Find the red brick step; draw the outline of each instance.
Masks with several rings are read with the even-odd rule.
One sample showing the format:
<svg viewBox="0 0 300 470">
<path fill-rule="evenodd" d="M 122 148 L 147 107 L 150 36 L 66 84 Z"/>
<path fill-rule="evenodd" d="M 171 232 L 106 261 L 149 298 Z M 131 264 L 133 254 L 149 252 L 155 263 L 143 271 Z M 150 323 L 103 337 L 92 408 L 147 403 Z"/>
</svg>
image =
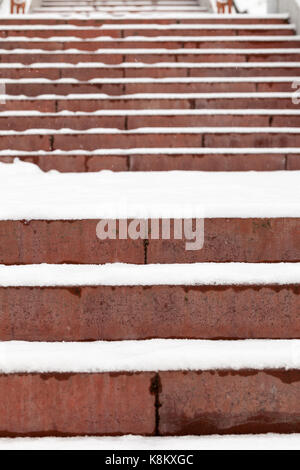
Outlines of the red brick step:
<svg viewBox="0 0 300 470">
<path fill-rule="evenodd" d="M 2 314 L 0 320 L 0 341 L 77 341 L 116 340 L 139 340 L 152 338 L 231 339 L 280 339 L 300 339 L 300 324 L 298 312 L 300 287 L 296 285 L 257 285 L 177 286 L 173 285 L 133 286 L 84 286 L 28 287 L 0 287 L 0 300 L 2 307 Z"/>
<path fill-rule="evenodd" d="M 298 237 L 299 218 L 244 218 L 207 218 L 205 222 L 205 241 L 204 246 L 201 250 L 193 251 L 186 251 L 186 239 L 176 240 L 172 237 L 168 240 L 154 240 L 150 238 L 146 245 L 144 240 L 99 240 L 96 235 L 96 228 L 99 220 L 33 220 L 28 222 L 19 220 L 0 220 L 0 263 L 7 265 L 50 263 L 51 264 L 100 264 L 118 262 L 138 264 L 144 264 L 145 260 L 150 264 L 162 264 L 208 262 L 300 262 L 300 252 Z"/>
</svg>

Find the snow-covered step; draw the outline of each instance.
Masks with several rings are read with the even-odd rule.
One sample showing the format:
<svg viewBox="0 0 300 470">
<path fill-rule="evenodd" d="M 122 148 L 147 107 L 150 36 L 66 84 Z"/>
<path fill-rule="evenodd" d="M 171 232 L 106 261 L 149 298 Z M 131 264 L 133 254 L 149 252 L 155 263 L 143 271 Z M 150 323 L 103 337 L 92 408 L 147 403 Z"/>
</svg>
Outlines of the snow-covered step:
<svg viewBox="0 0 300 470">
<path fill-rule="evenodd" d="M 0 438 L 0 450 L 7 450 L 106 450 L 104 451 L 112 450 L 116 451 L 125 450 L 147 450 L 151 449 L 164 450 L 173 450 L 177 449 L 179 444 L 177 436 L 173 437 L 162 437 L 156 436 L 152 437 L 125 435 L 126 436 L 112 437 L 107 436 L 101 437 L 75 437 L 61 438 L 55 437 L 29 438 Z M 225 435 L 201 436 L 180 436 L 180 444 L 186 450 L 237 450 L 275 450 L 298 450 L 299 434 L 270 434 Z"/>
<path fill-rule="evenodd" d="M 0 195 L 6 202 L 0 209 L 0 263 L 5 264 L 65 263 L 98 264 L 113 262 L 124 262 L 137 264 L 152 263 L 234 262 L 298 262 L 300 257 L 298 239 L 299 217 L 299 172 L 262 172 L 212 173 L 208 172 L 112 173 L 108 172 L 77 174 L 42 173 L 36 166 L 19 162 L 12 165 L 1 164 L 1 176 Z M 100 219 L 131 219 L 135 217 L 146 219 L 205 217 L 205 237 L 203 249 L 186 250 L 186 236 L 175 240 L 172 229 L 169 240 L 149 238 L 146 244 L 144 237 L 136 240 L 128 239 L 112 239 L 100 240 L 97 236 L 96 228 Z"/>
<path fill-rule="evenodd" d="M 157 339 L 148 341 L 86 342 L 76 343 L 72 342 L 56 343 L 12 341 L 0 343 L 0 370 L 2 374 L 30 374 L 73 373 L 140 372 L 197 371 L 218 371 L 237 371 L 237 376 L 245 370 L 264 371 L 283 373 L 283 369 L 292 372 L 300 368 L 300 340 L 256 340 L 234 341 L 169 340 Z"/>
<path fill-rule="evenodd" d="M 24 24 L 31 25 L 52 25 L 67 24 L 81 26 L 95 26 L 105 24 L 151 24 L 155 23 L 160 24 L 166 24 L 166 19 L 169 24 L 184 23 L 201 25 L 205 24 L 209 24 L 258 25 L 278 25 L 287 24 L 289 18 L 289 14 L 257 15 L 246 14 L 244 15 L 223 15 L 208 13 L 181 13 L 171 12 L 162 15 L 154 11 L 150 16 L 149 13 L 139 14 L 131 14 L 124 12 L 124 15 L 117 16 L 94 11 L 93 18 L 88 18 L 84 15 L 77 14 L 65 15 L 46 14 L 24 15 L 20 19 L 19 15 L 12 15 L 1 20 L 1 24 L 6 25 Z"/>
<path fill-rule="evenodd" d="M 7 18 L 1 25 L 2 32 L 6 32 L 10 31 L 17 32 L 26 31 L 27 33 L 32 32 L 36 35 L 40 32 L 54 33 L 57 31 L 68 31 L 68 34 L 74 34 L 79 31 L 92 31 L 99 34 L 102 31 L 110 31 L 115 30 L 124 31 L 128 31 L 131 36 L 131 30 L 135 30 L 144 31 L 145 35 L 148 30 L 157 30 L 165 33 L 170 30 L 176 30 L 178 35 L 180 30 L 191 31 L 196 31 L 198 35 L 203 35 L 203 31 L 211 30 L 214 33 L 223 30 L 222 35 L 228 34 L 227 30 L 235 31 L 244 35 L 251 31 L 255 34 L 259 31 L 268 32 L 269 35 L 274 34 L 273 31 L 281 31 L 285 35 L 292 31 L 294 35 L 296 28 L 295 24 L 284 22 L 277 24 L 266 23 L 265 25 L 258 22 L 254 24 L 225 22 L 223 23 L 211 23 L 207 22 L 194 26 L 194 23 L 167 22 L 157 23 L 142 21 L 139 23 L 125 23 L 118 26 L 113 23 L 104 22 L 96 26 L 92 25 L 87 17 L 85 23 L 79 25 L 71 19 L 67 21 L 61 21 L 51 24 L 51 29 L 49 23 L 40 21 L 40 24 L 34 20 L 34 24 L 29 24 L 21 19 L 18 23 L 14 24 Z M 28 20 L 32 20 L 32 16 Z"/>
<path fill-rule="evenodd" d="M 84 6 L 92 5 L 107 7 L 120 7 L 129 6 L 141 7 L 146 6 L 150 7 L 161 6 L 174 6 L 172 7 L 181 6 L 193 6 L 200 5 L 195 1 L 189 1 L 185 0 L 179 1 L 150 1 L 152 0 L 144 1 L 130 1 L 126 0 L 126 4 L 124 1 L 110 1 L 86 0 L 76 1 L 78 0 L 70 1 L 57 1 L 45 0 L 41 2 L 42 6 Z"/>
<path fill-rule="evenodd" d="M 178 12 L 182 12 L 187 13 L 193 12 L 197 13 L 206 11 L 206 7 L 201 7 L 196 4 L 191 6 L 189 5 L 182 5 L 171 6 L 167 5 L 147 6 L 123 6 L 109 7 L 97 6 L 97 4 L 94 6 L 80 6 L 80 3 L 77 8 L 75 5 L 67 6 L 45 6 L 41 8 L 34 8 L 33 13 L 60 13 L 68 12 L 70 13 L 93 12 L 97 11 L 102 14 L 105 13 L 111 14 L 118 13 L 139 13 L 148 12 L 156 14 L 161 12 L 166 13 L 172 12 L 173 14 L 175 7 Z"/>
<path fill-rule="evenodd" d="M 0 340 L 52 341 L 139 340 L 150 338 L 205 339 L 257 339 L 300 338 L 298 289 L 300 282 L 300 263 L 257 264 L 229 263 L 201 263 L 189 265 L 130 265 L 126 264 L 96 265 L 48 265 L 0 266 L 0 300 L 3 312 L 0 319 Z"/>
<path fill-rule="evenodd" d="M 147 341 L 80 343 L 43 343 L 5 342 L 0 345 L 0 358 L 1 370 L 5 373 L 0 376 L 0 395 L 3 411 L 1 415 L 0 429 L 2 437 L 31 436 L 89 436 L 122 434 L 161 435 L 189 435 L 281 432 L 299 432 L 299 365 L 299 341 L 221 341 L 217 342 L 201 341 L 155 340 Z M 76 405 L 76 419 L 74 419 L 74 401 Z"/>
</svg>

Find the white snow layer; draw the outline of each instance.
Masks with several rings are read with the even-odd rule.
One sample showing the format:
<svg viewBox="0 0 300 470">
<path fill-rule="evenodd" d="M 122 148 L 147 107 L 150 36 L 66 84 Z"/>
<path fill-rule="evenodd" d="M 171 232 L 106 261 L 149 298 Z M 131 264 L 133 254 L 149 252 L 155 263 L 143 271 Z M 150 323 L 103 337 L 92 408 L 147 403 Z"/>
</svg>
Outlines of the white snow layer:
<svg viewBox="0 0 300 470">
<path fill-rule="evenodd" d="M 168 24 L 149 23 L 143 24 L 105 24 L 94 26 L 78 26 L 70 24 L 51 24 L 51 31 L 56 31 L 67 30 L 71 31 L 78 30 L 78 31 L 87 30 L 147 30 L 151 29 L 164 31 L 165 30 L 198 30 L 196 31 L 207 30 L 252 30 L 287 30 L 296 29 L 295 24 L 234 24 L 229 23 L 221 24 L 206 24 L 208 23 L 200 24 L 188 23 L 178 24 L 174 23 Z M 49 25 L 45 24 L 33 24 L 27 25 L 23 23 L 19 24 L 1 25 L 1 30 L 8 31 L 49 30 Z"/>
<path fill-rule="evenodd" d="M 272 172 L 163 172 L 141 172 L 137 173 L 125 172 L 115 173 L 108 171 L 92 173 L 60 173 L 54 170 L 44 174 L 35 164 L 16 161 L 12 164 L 0 163 L 0 199 L 6 203 L 0 206 L 0 220 L 49 219 L 74 219 L 176 217 L 244 217 L 300 217 L 300 198 L 299 171 L 289 172 L 284 171 Z"/>
<path fill-rule="evenodd" d="M 146 54 L 157 55 L 161 54 L 168 55 L 184 55 L 188 54 L 201 55 L 223 55 L 227 54 L 238 55 L 259 55 L 263 54 L 268 55 L 276 54 L 280 55 L 287 54 L 300 54 L 300 48 L 257 48 L 253 49 L 249 48 L 240 49 L 234 48 L 212 48 L 208 49 L 186 48 L 171 49 L 163 48 L 122 48 L 118 49 L 112 48 L 106 48 L 104 49 L 99 49 L 92 51 L 93 54 L 111 55 L 134 54 L 132 55 L 141 54 Z M 19 53 L 27 55 L 35 54 L 60 55 L 74 54 L 79 55 L 90 55 L 91 51 L 85 51 L 73 48 L 61 50 L 27 49 L 18 48 L 14 49 L 0 49 L 1 55 L 17 54 Z"/>
<path fill-rule="evenodd" d="M 246 340 L 230 341 L 154 339 L 141 341 L 117 341 L 109 342 L 105 341 L 89 342 L 37 342 L 15 341 L 0 342 L 0 373 L 45 373 L 49 372 L 66 373 L 83 373 L 153 371 L 190 370 L 218 370 L 229 369 L 233 370 L 248 369 L 262 370 L 267 369 L 300 369 L 300 340 Z"/>
<path fill-rule="evenodd" d="M 196 147 L 182 148 L 178 147 L 156 148 L 152 148 L 115 149 L 111 148 L 107 149 L 85 150 L 80 149 L 76 150 L 60 150 L 46 151 L 40 150 L 36 151 L 14 150 L 5 149 L 0 151 L 0 156 L 10 156 L 16 159 L 20 156 L 45 156 L 49 155 L 53 156 L 66 155 L 73 156 L 81 155 L 90 156 L 94 155 L 101 156 L 106 156 L 111 155 L 116 156 L 133 155 L 137 156 L 142 155 L 196 155 L 243 155 L 247 154 L 251 155 L 274 154 L 281 154 L 285 155 L 292 154 L 300 154 L 300 147 L 283 147 L 277 148 L 273 147 L 265 148 L 214 148 Z"/>
<path fill-rule="evenodd" d="M 107 13 L 94 12 L 90 15 L 70 12 L 70 14 L 67 13 L 54 15 L 48 12 L 43 14 L 34 14 L 34 19 L 43 20 L 55 20 L 70 19 L 84 20 L 89 19 L 106 20 L 106 19 L 119 21 L 132 19 L 137 20 L 144 20 L 150 18 L 153 20 L 170 19 L 177 20 L 188 19 L 195 20 L 220 19 L 220 14 L 204 13 L 187 13 L 181 12 L 177 13 L 167 12 L 154 12 L 145 12 L 144 14 L 134 13 L 127 13 L 127 12 L 116 14 L 116 12 L 111 14 Z M 263 19 L 276 19 L 289 20 L 289 14 L 285 13 L 273 14 L 267 15 L 258 13 L 260 14 L 247 14 L 243 15 L 243 19 L 247 20 L 252 19 L 256 20 Z M 226 14 L 222 15 L 222 19 L 226 20 L 229 19 L 239 19 L 240 15 L 234 13 L 232 14 Z M 8 15 L 3 14 L 2 19 L 15 19 L 19 20 L 20 16 L 18 14 Z M 32 14 L 22 15 L 22 20 L 28 20 L 32 19 Z M 43 25 L 45 29 L 49 29 L 49 24 Z"/>
<path fill-rule="evenodd" d="M 88 265 L 46 264 L 11 266 L 0 265 L 0 286 L 31 286 L 72 286 L 103 285 L 107 286 L 162 285 L 277 285 L 300 284 L 300 263 L 276 263 L 276 267 L 270 263 L 217 263 L 169 264 L 136 265 L 116 263 L 101 265 Z"/>
<path fill-rule="evenodd" d="M 1 42 L 27 42 L 31 43 L 40 42 L 47 43 L 48 41 L 53 42 L 77 42 L 82 43 L 91 42 L 101 42 L 122 43 L 126 44 L 126 42 L 166 42 L 170 43 L 175 42 L 191 42 L 191 43 L 204 41 L 207 42 L 219 42 L 223 41 L 234 42 L 267 42 L 271 41 L 278 42 L 300 41 L 300 35 L 272 36 L 223 36 L 168 36 L 128 36 L 124 38 L 118 38 L 107 36 L 101 36 L 89 38 L 88 39 L 74 36 L 54 36 L 45 38 L 43 37 L 13 36 L 9 36 L 5 38 L 1 38 Z"/>
<path fill-rule="evenodd" d="M 92 128 L 84 130 L 72 129 L 68 128 L 54 129 L 35 128 L 22 131 L 6 130 L 0 130 L 0 136 L 16 135 L 83 135 L 87 134 L 98 135 L 112 134 L 121 135 L 144 134 L 199 134 L 231 134 L 235 133 L 240 134 L 300 134 L 300 128 L 292 127 L 260 127 L 258 128 L 252 127 L 182 127 L 143 127 L 124 131 L 116 128 Z"/>
<path fill-rule="evenodd" d="M 94 68 L 92 69 L 103 68 L 115 69 L 124 68 L 192 68 L 226 68 L 248 68 L 252 69 L 259 68 L 300 68 L 300 62 L 293 61 L 295 62 L 206 62 L 197 63 L 195 62 L 158 62 L 154 63 L 132 62 L 122 62 L 119 64 L 107 64 L 100 62 L 82 62 L 74 63 L 36 62 L 31 64 L 11 63 L 4 62 L 0 63 L 0 68 L 26 69 L 47 68 Z"/>
<path fill-rule="evenodd" d="M 300 450 L 300 434 L 270 434 L 261 435 L 233 435 L 221 436 L 217 435 L 209 436 L 151 437 L 135 436 L 129 435 L 118 437 L 101 437 L 45 438 L 0 438 L 0 450 L 113 450 L 117 451 L 124 450 L 210 450 Z"/>
</svg>

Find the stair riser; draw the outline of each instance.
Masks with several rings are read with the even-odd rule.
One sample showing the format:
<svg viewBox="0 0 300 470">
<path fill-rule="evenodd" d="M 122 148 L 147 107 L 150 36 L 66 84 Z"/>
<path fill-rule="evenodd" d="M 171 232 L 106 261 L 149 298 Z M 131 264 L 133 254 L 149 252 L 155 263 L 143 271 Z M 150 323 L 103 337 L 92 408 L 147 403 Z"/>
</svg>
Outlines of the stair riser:
<svg viewBox="0 0 300 470">
<path fill-rule="evenodd" d="M 287 169 L 294 170 L 300 169 L 300 155 L 246 155 L 227 155 L 218 154 L 214 155 L 207 155 L 193 156 L 189 155 L 175 156 L 164 155 L 158 156 L 130 156 L 130 171 L 168 171 L 172 170 L 181 171 L 279 171 L 283 171 Z M 93 165 L 91 171 L 97 171 L 95 170 L 106 162 L 101 162 L 101 158 L 96 159 L 95 156 L 92 161 Z M 63 162 L 53 162 L 51 168 L 62 168 Z M 39 166 L 43 167 L 51 164 L 48 159 L 47 164 L 39 160 Z M 118 171 L 112 166 L 106 168 L 114 171 Z M 87 168 L 90 168 L 88 161 Z M 60 167 L 55 166 L 61 163 Z M 67 171 L 63 169 L 59 171 Z M 95 163 L 99 161 L 98 165 Z"/>
<path fill-rule="evenodd" d="M 10 374 L 0 376 L 0 396 L 3 410 L 0 421 L 0 433 L 2 437 L 33 436 L 115 435 L 127 434 L 153 435 L 158 432 L 162 435 L 187 435 L 259 433 L 275 432 L 296 433 L 300 431 L 299 370 L 250 370 L 243 369 L 238 371 L 228 370 L 184 372 L 169 372 L 130 374 L 126 373 L 110 374 Z M 157 409 L 155 403 L 158 399 L 161 406 Z M 276 400 L 274 400 L 274 390 L 276 390 Z M 74 402 L 77 406 L 74 415 Z M 33 397 L 29 402 L 28 396 Z"/>
<path fill-rule="evenodd" d="M 76 150 L 80 149 L 87 150 L 107 149 L 154 148 L 179 147 L 184 148 L 194 147 L 211 148 L 245 148 L 253 147 L 257 148 L 266 147 L 270 148 L 293 147 L 300 147 L 300 134 L 266 133 L 249 133 L 245 134 L 237 133 L 212 134 L 190 133 L 179 133 L 169 134 L 157 133 L 151 134 L 150 132 L 146 134 L 92 134 L 92 133 L 77 135 L 60 134 L 48 135 L 16 135 L 0 136 L 0 150 L 4 150 L 9 149 L 14 150 L 35 151 L 42 150 L 46 151 L 59 150 Z"/>
<path fill-rule="evenodd" d="M 300 40 L 284 42 L 286 41 L 224 41 L 226 40 L 214 41 L 175 41 L 170 39 L 170 41 L 146 41 L 145 43 L 142 39 L 139 41 L 133 41 L 127 40 L 126 42 L 112 41 L 95 41 L 91 42 L 85 41 L 68 41 L 64 42 L 58 41 L 21 41 L 14 40 L 9 42 L 0 40 L 0 49 L 12 50 L 19 49 L 41 49 L 47 51 L 58 51 L 71 49 L 75 49 L 85 51 L 96 51 L 99 49 L 113 49 L 116 51 L 128 48 L 165 49 L 178 49 L 185 48 L 208 49 L 217 49 L 224 48 L 235 49 L 248 48 L 253 49 L 258 48 L 271 49 L 300 48 Z"/>
<path fill-rule="evenodd" d="M 219 18 L 213 17 L 206 17 L 191 19 L 180 19 L 180 17 L 176 19 L 159 18 L 159 13 L 157 17 L 133 19 L 127 18 L 101 19 L 92 19 L 86 18 L 82 20 L 69 18 L 68 19 L 60 18 L 51 19 L 25 18 L 27 20 L 14 18 L 1 18 L 1 25 L 60 25 L 91 26 L 99 27 L 104 24 L 114 24 L 119 25 L 126 24 L 161 24 L 165 25 L 178 24 L 194 24 L 198 25 L 209 24 L 224 24 L 224 20 L 221 15 Z M 241 25 L 268 25 L 272 24 L 281 25 L 285 25 L 289 22 L 285 19 L 271 17 L 257 18 L 252 19 L 238 16 L 226 20 L 226 24 Z"/>
<path fill-rule="evenodd" d="M 48 171 L 54 169 L 61 172 L 93 172 L 105 170 L 116 171 L 168 171 L 172 170 L 187 171 L 273 171 L 296 170 L 300 170 L 300 155 L 286 155 L 282 154 L 278 155 L 226 155 L 219 154 L 215 155 L 182 155 L 176 156 L 164 155 L 152 156 L 154 155 L 124 156 L 90 156 L 48 155 L 45 157 L 39 157 L 38 155 L 28 156 L 17 155 L 20 160 L 38 165 L 44 171 Z M 16 159 L 11 156 L 0 156 L 0 162 L 11 163 Z"/>
<path fill-rule="evenodd" d="M 168 171 L 172 170 L 191 171 L 273 171 L 296 170 L 300 170 L 300 155 L 279 154 L 269 155 L 259 154 L 226 155 L 222 154 L 210 155 L 155 155 L 103 156 L 61 155 L 57 156 L 53 155 L 41 156 L 36 155 L 30 156 L 17 155 L 20 160 L 38 165 L 44 171 L 48 171 L 53 169 L 63 172 L 93 172 L 105 170 L 116 171 Z M 11 163 L 14 161 L 14 156 L 0 156 L 0 162 Z"/>
<path fill-rule="evenodd" d="M 148 54 L 113 53 L 115 54 L 87 53 L 80 54 L 72 53 L 57 53 L 47 54 L 47 52 L 41 54 L 37 52 L 24 54 L 13 52 L 10 54 L 0 54 L 1 62 L 29 64 L 50 62 L 52 63 L 71 63 L 75 64 L 83 62 L 98 62 L 110 65 L 116 65 L 125 62 L 155 63 L 166 62 L 192 62 L 196 63 L 232 62 L 282 62 L 286 61 L 293 62 L 300 62 L 300 53 L 291 54 L 283 53 L 268 53 L 230 54 L 184 54 L 180 53 L 176 54 L 171 52 L 165 53 Z"/>
<path fill-rule="evenodd" d="M 195 251 L 186 251 L 186 240 L 154 240 L 150 238 L 148 246 L 143 240 L 99 240 L 96 235 L 97 220 L 53 221 L 0 221 L 0 263 L 8 265 L 19 264 L 37 264 L 41 263 L 62 264 L 98 264 L 120 262 L 139 264 L 166 263 L 229 262 L 300 262 L 300 251 L 298 239 L 299 225 L 299 218 L 287 219 L 205 219 L 205 240 L 203 249 Z"/>
<path fill-rule="evenodd" d="M 214 99 L 129 99 L 116 99 L 112 100 L 106 99 L 99 100 L 95 99 L 82 99 L 78 100 L 74 99 L 61 100 L 48 99 L 6 100 L 5 104 L 0 107 L 4 111 L 10 111 L 17 110 L 22 111 L 29 110 L 45 112 L 75 111 L 92 112 L 102 110 L 118 110 L 169 109 L 261 109 L 297 109 L 290 98 L 275 98 L 252 98 L 222 99 L 218 98 Z"/>
<path fill-rule="evenodd" d="M 215 67 L 192 68 L 176 67 L 172 68 L 150 67 L 124 68 L 120 67 L 106 68 L 100 68 L 96 67 L 82 68 L 78 67 L 70 68 L 56 67 L 50 68 L 0 68 L 1 78 L 19 79 L 22 78 L 45 78 L 55 80 L 62 78 L 74 78 L 81 81 L 85 81 L 96 78 L 169 78 L 180 77 L 184 78 L 193 77 L 234 77 L 238 71 L 236 67 L 229 67 L 221 68 Z M 264 68 L 256 67 L 247 68 L 243 67 L 238 69 L 239 77 L 296 77 L 300 75 L 300 67 L 268 67 Z"/>
<path fill-rule="evenodd" d="M 286 116 L 256 115 L 236 116 L 228 115 L 192 116 L 121 116 L 93 116 L 78 116 L 42 117 L 36 116 L 0 117 L 0 130 L 7 130 L 24 131 L 27 129 L 56 129 L 67 128 L 79 130 L 86 130 L 92 128 L 116 128 L 122 130 L 129 129 L 136 129 L 140 127 L 178 127 L 182 126 L 193 127 L 232 127 L 237 127 L 241 126 L 250 127 L 300 127 L 300 116 Z"/>
<path fill-rule="evenodd" d="M 37 96 L 45 94 L 63 95 L 74 94 L 104 93 L 112 96 L 128 94 L 145 93 L 229 93 L 284 92 L 293 93 L 292 82 L 286 82 L 274 83 L 270 82 L 256 83 L 250 81 L 243 83 L 171 83 L 166 84 L 162 83 L 148 83 L 100 84 L 94 84 L 90 83 L 80 84 L 69 84 L 59 83 L 55 84 L 41 83 L 8 83 L 5 85 L 6 95 L 14 95 Z"/>
<path fill-rule="evenodd" d="M 276 286 L 143 286 L 123 287 L 95 286 L 42 288 L 36 287 L 0 288 L 0 301 L 2 312 L 0 320 L 0 340 L 47 341 L 139 340 L 152 338 L 213 339 L 296 339 L 300 337 L 299 300 L 300 286 Z"/>
<path fill-rule="evenodd" d="M 115 30 L 111 29 L 106 29 L 96 28 L 92 30 L 79 29 L 61 29 L 57 30 L 45 29 L 24 30 L 20 29 L 12 30 L 13 29 L 0 32 L 0 37 L 15 37 L 44 38 L 68 36 L 73 36 L 85 39 L 94 38 L 101 36 L 107 36 L 115 38 L 120 38 L 134 36 L 145 36 L 149 37 L 162 36 L 220 36 L 278 36 L 290 36 L 295 34 L 294 29 L 264 29 L 263 27 L 260 29 L 247 29 L 246 26 L 241 29 L 219 29 L 216 25 L 216 29 L 202 29 L 204 27 L 192 29 L 142 29 L 136 28 L 128 29 L 116 28 Z"/>
</svg>

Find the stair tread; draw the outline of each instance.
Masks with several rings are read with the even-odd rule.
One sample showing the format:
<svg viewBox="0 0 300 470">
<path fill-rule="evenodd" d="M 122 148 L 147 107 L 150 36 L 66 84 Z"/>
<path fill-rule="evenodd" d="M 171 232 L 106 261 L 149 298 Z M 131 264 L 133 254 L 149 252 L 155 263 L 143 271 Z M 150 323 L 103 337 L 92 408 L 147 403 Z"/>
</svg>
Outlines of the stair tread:
<svg viewBox="0 0 300 470">
<path fill-rule="evenodd" d="M 43 173 L 34 165 L 19 162 L 12 165 L 1 164 L 1 198 L 7 202 L 0 208 L 0 220 L 48 219 L 90 219 L 128 217 L 164 217 L 202 216 L 204 211 L 206 218 L 219 217 L 300 217 L 298 172 L 266 172 L 262 174 L 258 172 L 242 173 L 169 172 L 155 173 L 127 173 L 61 174 Z M 124 199 L 126 193 L 127 208 L 120 207 L 119 201 Z M 182 186 L 183 180 L 188 181 L 188 187 Z M 22 205 L 18 204 L 22 200 Z"/>
<path fill-rule="evenodd" d="M 257 370 L 270 369 L 284 369 L 288 370 L 300 368 L 300 340 L 262 340 L 222 341 L 214 342 L 202 340 L 156 340 L 136 341 L 77 343 L 57 342 L 52 343 L 34 342 L 0 342 L 0 372 L 5 373 L 32 373 L 61 372 L 72 373 L 87 372 L 91 373 L 108 372 L 117 372 L 193 370 L 228 370 L 253 369 Z"/>
</svg>

